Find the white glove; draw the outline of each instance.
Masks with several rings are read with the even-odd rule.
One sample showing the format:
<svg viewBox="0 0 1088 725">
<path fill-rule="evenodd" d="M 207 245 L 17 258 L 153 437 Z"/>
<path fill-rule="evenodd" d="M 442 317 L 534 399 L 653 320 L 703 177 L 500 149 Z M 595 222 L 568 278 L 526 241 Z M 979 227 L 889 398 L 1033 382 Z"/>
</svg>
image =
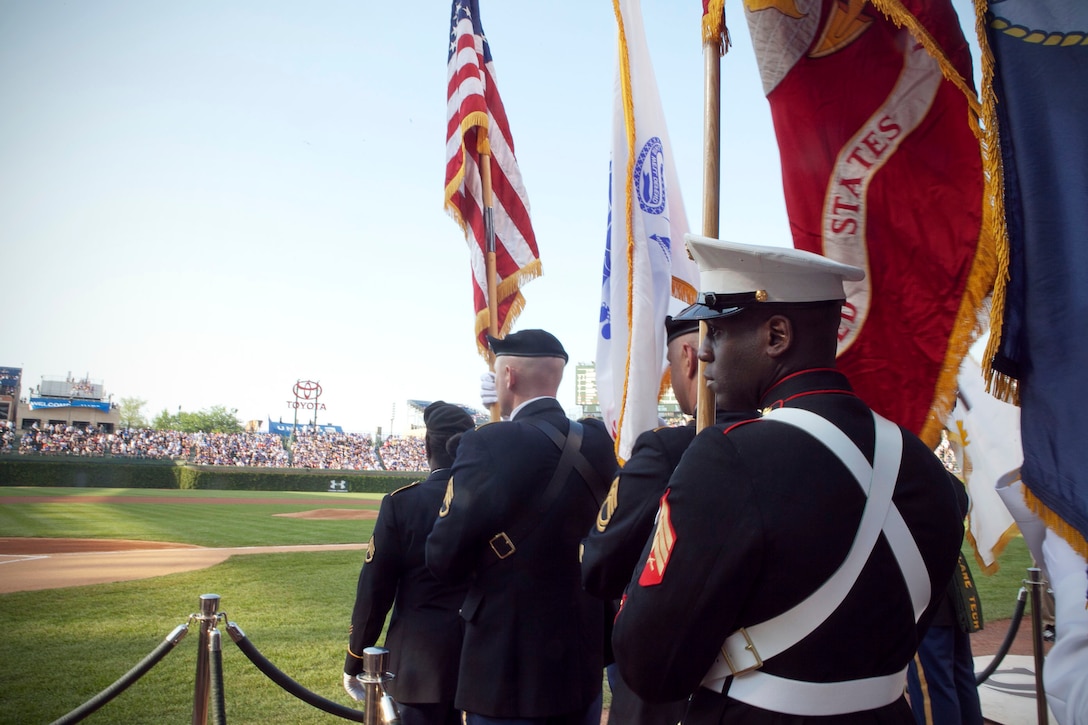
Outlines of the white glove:
<svg viewBox="0 0 1088 725">
<path fill-rule="evenodd" d="M 348 695 L 354 700 L 358 702 L 365 702 L 365 688 L 363 684 L 357 676 L 346 673 L 343 673 L 343 686 Z"/>
<path fill-rule="evenodd" d="M 497 390 L 494 372 L 489 371 L 481 375 L 481 401 L 485 407 L 489 407 L 497 402 Z"/>
</svg>

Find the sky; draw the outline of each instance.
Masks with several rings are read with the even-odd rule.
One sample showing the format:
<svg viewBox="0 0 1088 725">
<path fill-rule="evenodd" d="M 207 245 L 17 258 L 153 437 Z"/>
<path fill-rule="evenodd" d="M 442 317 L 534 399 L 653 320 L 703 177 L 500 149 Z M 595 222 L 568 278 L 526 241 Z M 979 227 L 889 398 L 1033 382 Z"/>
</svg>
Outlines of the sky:
<svg viewBox="0 0 1088 725">
<path fill-rule="evenodd" d="M 164 410 L 236 409 L 239 420 L 292 420 L 295 381 L 316 380 L 323 389 L 318 421 L 356 432 L 404 433 L 408 399 L 449 401 L 479 407 L 480 376 L 488 367 L 475 348 L 469 256 L 463 233 L 443 208 L 449 1 L 388 3 L 323 0 L 199 0 L 182 4 L 126 0 L 4 2 L 0 2 L 0 264 L 6 305 L 0 328 L 0 366 L 23 368 L 23 392 L 45 379 L 89 376 L 114 397 L 142 399 L 148 420 Z M 608 201 L 607 192 L 617 26 L 610 1 L 479 1 L 529 201 L 544 274 L 521 288 L 527 304 L 514 329 L 543 328 L 560 338 L 572 358 L 558 398 L 574 415 L 574 363 L 594 361 Z M 740 5 L 726 7 L 733 47 L 722 60 L 720 236 L 736 242 L 790 246 L 774 131 Z M 642 0 L 645 27 L 690 228 L 699 231 L 703 216 L 703 63 L 699 2 Z M 954 2 L 973 39 L 966 0 Z"/>
</svg>

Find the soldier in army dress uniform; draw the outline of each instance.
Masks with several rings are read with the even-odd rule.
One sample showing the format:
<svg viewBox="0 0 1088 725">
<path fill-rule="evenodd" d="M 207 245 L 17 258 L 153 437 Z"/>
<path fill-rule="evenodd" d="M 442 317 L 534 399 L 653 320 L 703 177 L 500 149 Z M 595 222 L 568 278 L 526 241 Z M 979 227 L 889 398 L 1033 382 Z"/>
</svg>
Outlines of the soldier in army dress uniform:
<svg viewBox="0 0 1088 725">
<path fill-rule="evenodd" d="M 904 694 L 907 668 L 957 562 L 964 531 L 955 489 L 938 458 L 914 435 L 872 413 L 834 366 L 844 280 L 862 280 L 864 271 L 798 250 L 736 244 L 688 235 L 688 245 L 700 268 L 701 301 L 677 317 L 707 320 L 708 331 L 699 354 L 719 408 L 752 411 L 749 421 L 706 427 L 688 447 L 661 498 L 654 534 L 629 584 L 613 630 L 613 646 L 620 673 L 635 692 L 648 701 L 669 701 L 692 695 L 683 723 L 913 723 Z"/>
<path fill-rule="evenodd" d="M 463 433 L 475 427 L 472 417 L 458 406 L 436 400 L 424 410 L 425 450 L 431 471 L 427 479 L 400 489 L 384 497 L 359 577 L 351 624 L 349 646 L 344 668 L 344 687 L 355 700 L 363 700 L 364 687 L 357 677 L 363 669 L 363 650 L 377 642 L 391 606 L 393 610 L 385 645 L 389 652 L 389 669 L 395 676 L 385 688 L 400 705 L 401 725 L 454 725 L 461 722 L 461 714 L 453 705 L 464 626 L 458 612 L 466 591 L 466 585 L 441 583 L 426 569 L 424 544 L 443 500 L 453 460 L 451 449 Z"/>
<path fill-rule="evenodd" d="M 455 704 L 466 712 L 467 724 L 512 722 L 554 725 L 599 725 L 603 670 L 605 603 L 581 589 L 578 546 L 595 519 L 616 467 L 612 441 L 602 423 L 596 420 L 570 421 L 555 397 L 568 356 L 557 338 L 542 330 L 522 330 L 503 339 L 488 338 L 495 357 L 495 380 L 499 409 L 506 420 L 485 425 L 462 438 L 443 506 L 426 544 L 427 566 L 442 580 L 470 585 L 461 613 L 467 624 Z"/>
<path fill-rule="evenodd" d="M 609 600 L 619 600 L 652 532 L 659 499 L 683 453 L 696 435 L 695 419 L 683 426 L 665 426 L 643 433 L 636 439 L 631 455 L 616 476 L 596 522 L 583 544 L 582 563 L 583 584 L 588 592 Z M 670 316 L 666 318 L 667 357 L 672 387 L 681 411 L 690 416 L 695 414 L 700 378 L 698 374 L 699 320 L 676 320 Z M 609 671 L 612 699 L 609 717 L 611 722 L 627 725 L 676 725 L 686 708 L 687 697 L 668 703 L 647 703 L 632 692 L 612 666 Z"/>
</svg>

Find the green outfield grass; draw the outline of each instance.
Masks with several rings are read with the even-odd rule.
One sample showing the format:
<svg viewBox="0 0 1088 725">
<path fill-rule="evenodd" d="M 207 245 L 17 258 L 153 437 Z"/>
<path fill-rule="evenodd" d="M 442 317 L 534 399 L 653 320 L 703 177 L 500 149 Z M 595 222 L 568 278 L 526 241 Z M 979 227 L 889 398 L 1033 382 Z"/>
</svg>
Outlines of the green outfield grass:
<svg viewBox="0 0 1088 725">
<path fill-rule="evenodd" d="M 344 705 L 351 705 L 339 682 L 362 551 L 240 555 L 209 569 L 132 582 L 0 595 L 0 681 L 5 684 L 0 703 L 0 724 L 47 723 L 78 707 L 124 674 L 163 641 L 166 635 L 199 609 L 199 596 L 213 592 L 221 597 L 220 608 L 276 666 L 310 690 Z M 369 538 L 374 521 L 322 521 L 275 518 L 272 513 L 324 508 L 377 506 L 379 495 L 240 492 L 4 488 L 4 496 L 67 496 L 72 502 L 3 504 L 0 508 L 0 536 L 84 536 L 172 541 L 218 546 L 362 542 Z M 83 722 L 90 723 L 187 723 L 191 720 L 198 625 L 194 622 L 189 637 L 136 684 Z M 228 721 L 234 725 L 274 723 L 329 723 L 345 721 L 305 705 L 275 685 L 256 669 L 223 632 L 224 687 Z M 1011 616 L 1030 558 L 1022 539 L 1014 539 L 1000 559 L 1001 570 L 993 576 L 982 575 L 967 548 L 988 623 Z M 105 495 L 177 498 L 278 499 L 278 504 L 100 504 L 78 503 L 78 496 L 101 496 Z"/>
<path fill-rule="evenodd" d="M 363 520 L 325 520 L 282 517 L 274 515 L 328 508 L 369 509 L 377 511 L 381 494 L 265 492 L 183 491 L 179 490 L 43 488 L 10 487 L 0 490 L 3 497 L 64 497 L 65 503 L 6 503 L 0 507 L 0 536 L 32 537 L 111 538 L 174 542 L 213 547 L 349 543 L 366 542 L 372 530 L 374 522 Z M 162 505 L 147 503 L 80 503 L 81 498 L 103 496 L 111 498 L 134 497 L 162 499 Z M 194 502 L 202 499 L 267 500 L 283 501 L 275 504 L 257 503 L 229 505 Z"/>
<path fill-rule="evenodd" d="M 1011 617 L 1016 607 L 1018 593 L 1024 579 L 1028 578 L 1028 567 L 1033 566 L 1031 555 L 1023 538 L 1018 536 L 1010 541 L 1004 552 L 998 559 L 1001 568 L 993 575 L 982 574 L 981 566 L 974 559 L 974 553 L 969 544 L 965 543 L 962 550 L 969 564 L 982 606 L 984 622 L 1003 620 Z M 1028 626 L 1026 622 L 1021 626 Z"/>
<path fill-rule="evenodd" d="M 0 703 L 0 723 L 47 723 L 69 712 L 115 681 L 155 648 L 171 630 L 199 610 L 199 596 L 212 592 L 221 596 L 221 607 L 266 657 L 305 687 L 342 704 L 351 705 L 339 682 L 362 551 L 238 556 L 208 569 L 140 581 L 0 595 L 0 680 L 6 684 Z M 0 536 L 118 538 L 181 542 L 216 547 L 366 542 L 373 531 L 373 520 L 320 520 L 276 517 L 272 514 L 330 508 L 377 509 L 380 494 L 148 490 L 140 489 L 39 489 L 14 487 L 1 490 L 4 497 L 65 497 L 65 503 L 6 503 L 0 507 Z M 191 720 L 198 624 L 194 623 L 188 636 L 137 684 L 85 720 L 89 723 L 186 723 Z M 303 704 L 262 675 L 223 633 L 224 685 L 228 723 L 326 723 L 344 721 Z M 81 503 L 79 499 L 93 496 L 159 498 L 162 503 Z M 281 503 L 193 503 L 200 499 L 275 500 Z"/>
<path fill-rule="evenodd" d="M 0 681 L 4 681 L 4 694 L 0 701 L 0 723 L 48 723 L 81 705 L 127 672 L 163 641 L 168 633 L 198 611 L 201 594 L 220 594 L 222 611 L 243 630 L 251 642 L 280 669 L 313 692 L 345 705 L 352 704 L 339 684 L 362 551 L 239 556 L 209 569 L 134 582 L 2 595 L 0 599 Z M 191 720 L 199 624 L 194 622 L 187 637 L 141 680 L 83 722 L 112 724 L 187 723 Z M 224 632 L 222 637 L 224 682 L 227 722 L 242 724 L 347 722 L 308 706 L 282 690 L 253 666 Z"/>
</svg>

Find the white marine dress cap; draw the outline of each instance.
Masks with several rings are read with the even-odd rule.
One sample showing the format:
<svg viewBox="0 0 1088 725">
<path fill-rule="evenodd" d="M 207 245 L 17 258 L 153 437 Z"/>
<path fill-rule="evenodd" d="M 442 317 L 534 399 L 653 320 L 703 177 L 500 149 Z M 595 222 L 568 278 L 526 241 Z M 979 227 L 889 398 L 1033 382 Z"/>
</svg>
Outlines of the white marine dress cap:
<svg viewBox="0 0 1088 725">
<path fill-rule="evenodd" d="M 674 319 L 711 319 L 733 315 L 745 308 L 764 303 L 800 303 L 845 300 L 844 281 L 859 281 L 865 278 L 865 270 L 806 251 L 787 247 L 774 247 L 737 243 L 690 234 L 685 234 L 686 244 L 700 271 L 700 300 L 676 315 Z"/>
</svg>

